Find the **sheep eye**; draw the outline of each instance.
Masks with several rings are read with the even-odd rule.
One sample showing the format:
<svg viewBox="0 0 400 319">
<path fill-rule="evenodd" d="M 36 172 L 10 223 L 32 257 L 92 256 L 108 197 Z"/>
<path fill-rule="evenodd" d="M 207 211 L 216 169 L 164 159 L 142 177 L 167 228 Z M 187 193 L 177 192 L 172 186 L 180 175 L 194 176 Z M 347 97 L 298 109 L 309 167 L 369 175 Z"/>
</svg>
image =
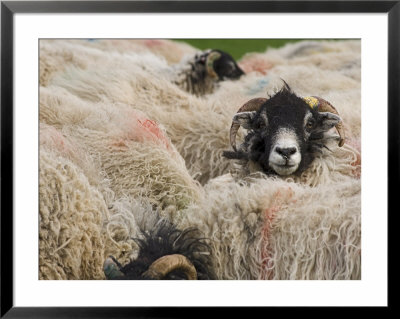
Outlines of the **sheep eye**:
<svg viewBox="0 0 400 319">
<path fill-rule="evenodd" d="M 308 121 L 306 125 L 307 130 L 308 129 L 312 129 L 314 125 L 314 121 Z"/>
</svg>

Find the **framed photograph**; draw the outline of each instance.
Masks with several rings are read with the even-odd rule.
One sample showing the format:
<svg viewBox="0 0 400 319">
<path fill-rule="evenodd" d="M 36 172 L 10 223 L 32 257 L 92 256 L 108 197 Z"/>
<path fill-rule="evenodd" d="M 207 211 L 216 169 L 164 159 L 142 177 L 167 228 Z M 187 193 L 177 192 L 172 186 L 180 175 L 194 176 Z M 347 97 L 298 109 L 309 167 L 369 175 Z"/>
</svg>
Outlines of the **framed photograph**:
<svg viewBox="0 0 400 319">
<path fill-rule="evenodd" d="M 389 212 L 396 210 L 399 154 L 399 31 L 400 3 L 396 1 L 1 1 L 1 316 L 6 318 L 53 317 L 105 318 L 176 317 L 211 311 L 220 314 L 229 306 L 240 312 L 262 307 L 285 307 L 298 310 L 313 307 L 389 307 L 388 239 Z"/>
</svg>

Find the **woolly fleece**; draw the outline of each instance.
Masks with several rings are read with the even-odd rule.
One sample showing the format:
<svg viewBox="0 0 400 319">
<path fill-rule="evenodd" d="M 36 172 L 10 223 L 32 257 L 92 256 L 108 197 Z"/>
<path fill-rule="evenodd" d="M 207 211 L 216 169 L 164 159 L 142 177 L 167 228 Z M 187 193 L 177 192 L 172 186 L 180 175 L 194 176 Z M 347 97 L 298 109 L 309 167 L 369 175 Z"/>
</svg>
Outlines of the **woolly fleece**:
<svg viewBox="0 0 400 319">
<path fill-rule="evenodd" d="M 361 50 L 360 41 L 303 41 L 261 53 L 245 55 L 239 63 L 247 73 L 238 81 L 223 81 L 213 93 L 199 97 L 187 93 L 173 83 L 175 65 L 197 50 L 186 45 L 166 40 L 151 42 L 142 41 L 84 40 L 40 40 L 40 96 L 39 279 L 104 279 L 101 264 L 110 253 L 123 264 L 135 257 L 137 246 L 131 237 L 140 236 L 139 226 L 147 217 L 154 222 L 154 211 L 181 227 L 196 226 L 211 240 L 214 266 L 218 279 L 361 279 Z M 222 158 L 222 152 L 229 149 L 229 130 L 232 117 L 242 104 L 254 97 L 267 97 L 282 86 L 281 78 L 285 80 L 299 96 L 317 95 L 331 102 L 337 109 L 344 122 L 347 142 L 341 149 L 334 143 L 299 177 L 291 176 L 284 178 L 268 177 L 255 171 L 253 167 Z M 244 130 L 239 129 L 237 141 L 243 139 Z"/>
</svg>

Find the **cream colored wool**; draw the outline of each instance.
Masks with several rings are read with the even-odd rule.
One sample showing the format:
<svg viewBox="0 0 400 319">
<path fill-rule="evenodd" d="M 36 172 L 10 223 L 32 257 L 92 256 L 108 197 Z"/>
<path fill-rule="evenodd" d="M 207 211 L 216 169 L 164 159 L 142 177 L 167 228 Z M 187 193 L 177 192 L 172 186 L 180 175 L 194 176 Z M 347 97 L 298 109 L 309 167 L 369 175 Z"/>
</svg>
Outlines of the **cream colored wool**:
<svg viewBox="0 0 400 319">
<path fill-rule="evenodd" d="M 318 43 L 319 50 L 308 57 L 308 65 L 304 65 L 307 51 L 303 48 L 301 57 L 286 58 L 288 48 L 269 50 L 264 54 L 274 66 L 269 70 L 267 76 L 253 71 L 238 81 L 228 81 L 221 83 L 220 88 L 214 93 L 201 98 L 197 98 L 188 94 L 166 80 L 158 68 L 165 70 L 162 63 L 149 63 L 146 57 L 142 63 L 138 56 L 113 55 L 112 66 L 105 57 L 104 63 L 85 69 L 70 69 L 64 74 L 54 78 L 54 84 L 66 89 L 74 95 L 93 102 L 108 100 L 112 105 L 123 103 L 145 112 L 151 118 L 163 124 L 172 142 L 183 157 L 191 175 L 204 184 L 211 178 L 221 175 L 232 170 L 235 164 L 221 157 L 222 151 L 230 148 L 228 137 L 231 118 L 242 104 L 253 97 L 267 96 L 277 90 L 282 84 L 281 78 L 285 79 L 299 96 L 318 95 L 330 101 L 338 110 L 344 121 L 346 133 L 349 138 L 359 138 L 360 130 L 360 82 L 335 69 L 338 65 L 347 65 L 351 59 L 359 62 L 360 54 L 359 41 L 327 42 Z M 330 58 L 326 58 L 322 64 L 320 56 L 329 54 Z M 244 133 L 240 129 L 238 142 Z M 279 50 L 283 52 L 279 57 Z M 152 56 L 151 61 L 156 59 Z M 351 164 L 347 163 L 350 169 Z"/>
<path fill-rule="evenodd" d="M 172 41 L 165 39 L 94 39 L 92 40 L 74 40 L 75 43 L 80 44 L 84 43 L 86 46 L 95 48 L 105 52 L 116 51 L 122 53 L 130 53 L 128 52 L 143 53 L 150 52 L 165 59 L 170 64 L 174 64 L 178 63 L 187 55 L 192 55 L 198 50 L 183 42 Z"/>
<path fill-rule="evenodd" d="M 109 205 L 110 215 L 111 215 L 109 219 L 103 226 L 103 230 L 106 234 L 106 248 L 104 252 L 105 257 L 112 255 L 123 265 L 136 258 L 137 258 L 139 248 L 135 240 L 137 238 L 143 238 L 142 232 L 147 230 L 154 226 L 157 221 L 160 217 L 157 210 L 154 210 L 152 206 L 146 198 L 121 197 Z"/>
<path fill-rule="evenodd" d="M 41 124 L 40 137 L 40 233 L 40 258 L 39 262 L 40 274 L 40 279 L 104 279 L 102 267 L 104 260 L 108 255 L 113 255 L 124 264 L 135 257 L 138 248 L 132 237 L 138 237 L 140 233 L 136 220 L 140 217 L 139 222 L 143 224 L 143 217 L 152 212 L 150 204 L 144 205 L 125 197 L 120 197 L 116 200 L 115 192 L 107 188 L 109 183 L 106 179 L 99 182 L 100 176 L 93 180 L 93 167 L 88 170 L 88 163 L 81 153 L 72 153 L 76 150 L 68 140 L 53 128 Z M 92 249 L 96 252 L 95 258 L 89 253 Z M 91 175 L 92 181 L 86 178 Z M 151 220 L 151 215 L 147 217 Z"/>
<path fill-rule="evenodd" d="M 150 220 L 154 219 L 151 207 L 140 202 L 122 198 L 110 204 L 106 204 L 102 195 L 95 187 L 91 186 L 82 171 L 70 161 L 56 153 L 40 149 L 39 206 L 39 279 L 50 280 L 68 280 L 105 279 L 103 268 L 104 260 L 111 254 L 121 262 L 126 263 L 137 256 L 138 247 L 133 238 L 142 236 L 138 224 L 143 223 L 143 216 L 148 216 Z"/>
<path fill-rule="evenodd" d="M 55 75 L 64 71 L 68 67 L 73 66 L 84 69 L 91 63 L 96 63 L 103 54 L 101 51 L 87 47 L 83 47 L 75 44 L 69 40 L 49 40 L 41 39 L 39 42 L 39 81 L 41 86 L 47 86 Z"/>
<path fill-rule="evenodd" d="M 51 274 L 44 274 L 57 267 L 48 265 L 48 260 L 53 260 L 50 247 L 43 248 L 44 259 L 40 261 L 40 267 L 46 267 L 51 270 L 43 270 L 42 279 L 103 279 L 102 264 L 107 256 L 111 254 L 124 264 L 132 259 L 137 252 L 137 244 L 131 239 L 139 234 L 134 215 L 138 213 L 138 205 L 128 205 L 133 197 L 146 196 L 149 203 L 162 209 L 162 215 L 179 220 L 178 210 L 184 208 L 194 199 L 201 190 L 188 174 L 185 168 L 183 160 L 165 135 L 163 129 L 151 121 L 147 122 L 145 114 L 121 104 L 110 109 L 108 104 L 83 101 L 64 90 L 56 87 L 42 88 L 40 96 L 40 152 L 50 151 L 57 153 L 60 161 L 71 161 L 70 166 L 78 165 L 82 171 L 71 177 L 71 183 L 81 183 L 80 179 L 87 179 L 88 185 L 99 193 L 109 214 L 109 218 L 97 224 L 100 239 L 89 237 L 91 241 L 100 241 L 101 247 L 95 248 L 102 254 L 90 262 L 94 264 L 91 270 L 82 270 L 89 256 L 80 256 L 81 247 L 72 241 L 68 246 L 69 256 L 62 255 L 58 259 L 59 266 L 65 264 L 66 271 L 59 270 Z M 72 216 L 85 214 L 85 212 L 71 210 L 68 220 L 57 221 L 69 232 L 80 238 L 86 226 L 79 221 L 75 221 Z M 55 196 L 50 194 L 55 191 L 50 189 L 48 193 L 41 193 L 40 198 L 43 208 L 51 209 L 45 199 Z M 73 272 L 68 269 L 72 259 L 75 262 Z M 41 181 L 45 186 L 48 181 L 41 177 Z M 50 227 L 41 222 L 41 227 L 45 229 Z M 45 246 L 50 239 L 41 240 Z M 58 179 L 47 174 L 48 179 Z M 66 201 L 71 205 L 64 195 L 62 200 Z M 90 194 L 83 195 L 90 200 Z M 55 221 L 60 217 L 52 216 Z M 41 161 L 41 165 L 46 165 L 45 161 Z M 125 197 L 125 202 L 120 204 Z"/>
<path fill-rule="evenodd" d="M 218 279 L 350 279 L 360 279 L 361 262 L 360 183 L 355 179 L 348 177 L 346 181 L 332 182 L 316 188 L 303 186 L 293 182 L 256 176 L 251 179 L 246 178 L 247 183 L 238 183 L 228 174 L 212 180 L 205 188 L 206 194 L 200 204 L 191 206 L 184 212 L 182 226 L 195 225 L 201 229 L 210 240 L 214 256 L 214 265 Z"/>
<path fill-rule="evenodd" d="M 338 280 L 361 279 L 361 205 L 360 196 L 361 186 L 358 181 L 350 178 L 346 182 L 324 184 L 308 192 L 303 191 L 304 195 L 299 198 L 296 191 L 297 201 L 276 213 L 269 237 L 268 260 L 264 269 L 271 274 L 269 279 L 330 280 Z"/>
<path fill-rule="evenodd" d="M 90 184 L 97 187 L 105 192 L 108 186 L 107 181 L 102 173 L 100 168 L 80 145 L 73 142 L 59 130 L 54 127 L 40 122 L 39 131 L 40 150 L 45 150 L 55 152 L 61 156 L 69 160 L 82 169 Z"/>
<path fill-rule="evenodd" d="M 164 125 L 169 136 L 184 158 L 193 176 L 197 176 L 203 184 L 211 177 L 217 176 L 224 172 L 224 167 L 231 165 L 227 162 L 221 165 L 216 165 L 215 162 L 221 162 L 221 154 L 228 144 L 228 134 L 221 135 L 221 121 L 212 125 L 204 119 L 204 114 L 215 114 L 224 124 L 225 130 L 230 124 L 230 117 L 225 110 L 218 111 L 218 102 L 210 105 L 183 91 L 173 84 L 167 82 L 155 74 L 142 75 L 133 63 L 130 70 L 126 70 L 115 72 L 109 69 L 104 69 L 100 66 L 90 72 L 74 69 L 64 78 L 55 79 L 55 85 L 65 88 L 72 94 L 92 103 L 97 103 L 109 98 L 111 106 L 119 104 L 126 104 L 136 109 L 144 111 L 149 117 Z M 107 72 L 107 80 L 98 82 Z M 194 151 L 195 145 L 199 145 L 199 149 Z M 138 74 L 133 78 L 130 74 Z M 73 79 L 73 83 L 69 80 Z"/>
<path fill-rule="evenodd" d="M 150 203 L 157 207 L 167 216 L 173 219 L 178 211 L 185 208 L 193 201 L 197 199 L 201 190 L 196 183 L 187 172 L 183 162 L 178 162 L 173 158 L 168 150 L 161 148 L 157 148 L 155 144 L 132 141 L 125 141 L 121 144 L 113 138 L 98 132 L 88 132 L 87 130 L 75 129 L 73 139 L 78 140 L 86 146 L 89 153 L 93 155 L 100 164 L 110 182 L 110 187 L 114 191 L 117 198 L 127 196 L 134 197 L 146 197 Z"/>
<path fill-rule="evenodd" d="M 40 216 L 39 239 L 39 279 L 103 279 L 101 264 L 104 258 L 104 241 L 102 231 L 102 225 L 108 217 L 108 209 L 99 191 L 90 186 L 87 179 L 75 165 L 63 158 L 42 150 L 40 154 L 39 207 Z"/>
<path fill-rule="evenodd" d="M 42 88 L 40 102 L 40 121 L 59 128 L 75 145 L 80 145 L 96 165 L 107 181 L 116 198 L 127 195 L 135 197 L 147 197 L 152 204 L 160 208 L 164 214 L 173 216 L 177 211 L 184 208 L 192 201 L 197 199 L 202 191 L 198 184 L 191 178 L 186 169 L 184 161 L 169 140 L 162 127 L 149 120 L 145 114 L 121 104 L 110 108 L 108 104 L 83 101 L 64 90 L 50 87 Z"/>
<path fill-rule="evenodd" d="M 264 211 L 273 199 L 274 193 L 286 183 L 282 181 L 267 180 L 262 184 L 258 178 L 252 184 L 248 185 L 234 181 L 231 175 L 227 174 L 212 180 L 205 188 L 205 197 L 199 204 L 190 206 L 183 214 L 183 220 L 179 227 L 196 226 L 205 234 L 211 244 L 215 271 L 218 279 L 238 279 L 243 280 L 258 279 L 261 269 L 260 258 L 262 246 L 262 229 L 264 222 Z"/>
<path fill-rule="evenodd" d="M 200 98 L 191 95 L 171 83 L 165 60 L 152 54 L 125 52 L 122 45 L 118 51 L 107 51 L 89 44 L 80 44 L 79 50 L 86 53 L 85 64 L 71 63 L 49 76 L 46 84 L 40 88 L 40 112 L 41 134 L 47 138 L 41 145 L 41 149 L 60 152 L 62 159 L 81 167 L 77 180 L 88 174 L 87 183 L 101 195 L 109 211 L 109 218 L 98 232 L 104 233 L 104 257 L 111 253 L 124 264 L 136 254 L 137 248 L 129 237 L 138 235 L 135 198 L 143 196 L 150 205 L 160 209 L 160 214 L 169 218 L 181 227 L 198 226 L 211 240 L 218 279 L 360 279 L 360 208 L 361 141 L 360 96 L 360 41 L 318 42 L 318 46 L 307 41 L 262 53 L 255 61 L 262 59 L 267 70 L 251 66 L 252 60 L 246 65 L 252 71 L 236 82 L 224 81 L 214 93 Z M 238 169 L 236 164 L 221 157 L 222 151 L 229 149 L 229 130 L 232 116 L 242 104 L 254 97 L 265 97 L 282 86 L 281 78 L 285 79 L 299 96 L 318 95 L 330 101 L 338 110 L 345 123 L 346 143 L 342 148 L 332 145 L 299 177 L 275 178 L 253 173 L 252 177 L 235 173 Z M 53 63 L 54 55 L 49 57 L 50 65 L 62 64 L 68 50 L 76 52 L 72 45 L 64 51 L 57 63 Z M 42 57 L 46 63 L 45 54 L 61 44 L 52 43 Z M 245 132 L 240 128 L 237 139 L 241 141 Z M 63 145 L 56 144 L 61 135 L 65 140 Z M 53 196 L 51 190 L 43 196 Z M 234 176 L 225 173 L 234 172 Z"/>
<path fill-rule="evenodd" d="M 67 70 L 71 68 L 83 69 L 94 68 L 99 65 L 104 63 L 118 67 L 122 67 L 117 63 L 130 64 L 137 64 L 135 60 L 139 59 L 146 70 L 146 64 L 155 70 L 169 69 L 167 61 L 161 56 L 157 56 L 150 51 L 146 51 L 137 53 L 133 51 L 128 51 L 124 53 L 120 53 L 117 51 L 104 52 L 91 45 L 89 41 L 83 40 L 40 40 L 39 45 L 40 49 L 39 53 L 40 71 L 39 81 L 41 86 L 47 86 L 51 84 L 53 78 L 63 73 Z M 164 71 L 165 74 L 169 73 Z"/>
<path fill-rule="evenodd" d="M 277 66 L 297 66 L 301 65 L 306 66 L 316 67 L 322 70 L 329 70 L 341 73 L 360 81 L 361 77 L 361 42 L 358 40 L 343 40 L 341 41 L 304 41 L 293 43 L 287 43 L 284 47 L 276 49 L 272 48 L 268 49 L 265 53 L 248 53 L 241 59 L 240 63 L 248 67 L 248 69 L 263 73 L 269 73 L 269 70 Z M 264 67 L 260 68 L 260 63 Z"/>
</svg>

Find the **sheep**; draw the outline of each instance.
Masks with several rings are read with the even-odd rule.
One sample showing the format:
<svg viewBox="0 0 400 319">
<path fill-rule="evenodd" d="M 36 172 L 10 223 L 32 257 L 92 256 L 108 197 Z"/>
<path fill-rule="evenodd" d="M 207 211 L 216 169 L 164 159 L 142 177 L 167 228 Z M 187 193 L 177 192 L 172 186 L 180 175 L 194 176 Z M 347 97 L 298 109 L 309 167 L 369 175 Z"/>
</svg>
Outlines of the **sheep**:
<svg viewBox="0 0 400 319">
<path fill-rule="evenodd" d="M 123 53 L 132 52 L 144 54 L 143 53 L 149 52 L 166 60 L 169 66 L 181 62 L 184 57 L 190 55 L 194 55 L 199 50 L 184 42 L 168 40 L 169 39 L 89 39 L 87 40 L 69 40 L 69 42 L 80 45 L 84 44 L 85 46 L 106 52 L 110 52 L 114 51 Z"/>
<path fill-rule="evenodd" d="M 101 264 L 104 257 L 103 252 L 107 250 L 121 257 L 114 245 L 107 245 L 107 236 L 102 230 L 102 225 L 109 217 L 109 211 L 100 191 L 88 182 L 88 179 L 79 167 L 69 160 L 50 150 L 41 149 L 39 160 L 40 165 L 39 190 L 39 279 L 103 279 Z M 112 249 L 106 249 L 107 246 Z"/>
<path fill-rule="evenodd" d="M 40 89 L 40 180 L 39 191 L 40 237 L 39 279 L 104 279 L 102 264 L 105 257 L 112 253 L 121 263 L 126 263 L 134 257 L 138 245 L 130 238 L 138 236 L 139 231 L 131 211 L 137 212 L 138 208 L 133 205 L 121 205 L 121 199 L 145 197 L 151 208 L 158 207 L 161 215 L 173 221 L 180 219 L 179 211 L 198 197 L 201 190 L 195 181 L 189 176 L 182 159 L 166 135 L 162 127 L 139 111 L 134 111 L 121 104 L 116 110 L 100 103 L 93 104 L 83 101 L 64 90 L 54 87 Z"/>
<path fill-rule="evenodd" d="M 193 57 L 184 60 L 175 67 L 174 72 L 176 75 L 175 83 L 187 91 L 198 96 L 211 93 L 213 92 L 218 82 L 230 79 L 234 80 L 239 78 L 245 73 L 237 64 L 231 55 L 220 50 L 214 49 L 209 49 L 198 53 Z"/>
<path fill-rule="evenodd" d="M 41 52 L 40 57 L 40 82 L 42 86 L 47 86 L 51 83 L 51 79 L 58 73 L 64 71 L 68 65 L 83 68 L 87 68 L 93 63 L 100 64 L 101 53 L 97 48 L 115 49 L 109 54 L 118 54 L 118 49 L 132 50 L 131 55 L 143 52 L 151 58 L 147 61 L 142 59 L 143 68 L 156 68 L 167 79 L 189 93 L 199 96 L 213 92 L 218 82 L 230 79 L 233 80 L 240 78 L 244 73 L 232 57 L 227 53 L 217 49 L 209 49 L 204 51 L 200 51 L 187 53 L 182 57 L 180 61 L 170 64 L 164 59 L 164 55 L 159 53 L 154 54 L 153 46 L 148 43 L 157 43 L 156 48 L 163 47 L 164 49 L 169 42 L 160 40 L 134 41 L 129 41 L 127 47 L 126 43 L 116 40 L 117 44 L 122 43 L 126 45 L 114 47 L 114 41 L 100 41 L 68 40 L 58 43 L 53 40 L 41 40 L 40 43 Z"/>
<path fill-rule="evenodd" d="M 51 280 L 102 279 L 106 278 L 102 267 L 104 259 L 111 254 L 123 264 L 127 264 L 137 256 L 141 242 L 134 239 L 147 234 L 143 230 L 151 229 L 147 224 L 154 224 L 158 221 L 158 230 L 171 236 L 175 241 L 178 231 L 173 230 L 171 224 L 167 224 L 167 220 L 180 220 L 176 213 L 163 218 L 159 215 L 155 216 L 154 209 L 155 205 L 150 195 L 140 201 L 139 197 L 116 195 L 107 181 L 99 181 L 101 176 L 89 177 L 96 170 L 87 167 L 86 158 L 79 152 L 75 153 L 76 148 L 69 136 L 65 136 L 58 130 L 44 126 L 41 131 L 39 194 L 39 279 Z M 202 279 L 208 256 L 191 256 L 205 247 L 200 239 L 198 244 L 191 245 L 193 236 L 201 237 L 192 228 L 180 233 L 179 242 L 184 241 L 180 246 L 180 252 L 188 255 L 196 267 L 198 276 Z M 97 167 L 99 175 L 101 175 L 101 168 Z M 211 270 L 207 270 L 207 274 L 211 275 Z"/>
<path fill-rule="evenodd" d="M 272 92 L 281 82 L 280 78 L 274 75 L 279 71 L 301 97 L 317 94 L 325 98 L 335 105 L 340 105 L 341 116 L 346 123 L 347 143 L 338 151 L 328 157 L 336 157 L 336 161 L 348 165 L 347 170 L 351 174 L 352 164 L 346 159 L 358 156 L 359 149 L 356 143 L 360 133 L 359 82 L 329 68 L 320 70 L 318 64 L 312 65 L 311 61 L 321 62 L 317 54 L 311 57 L 306 68 L 295 65 L 296 58 L 289 59 L 290 68 L 283 65 L 287 60 L 271 59 L 277 65 L 268 70 L 268 75 L 260 77 L 260 73 L 252 72 L 241 77 L 239 81 L 225 81 L 219 83 L 219 89 L 204 97 L 199 98 L 183 91 L 171 82 L 171 77 L 162 72 L 167 67 L 158 58 L 146 54 L 138 55 L 133 54 L 125 55 L 113 52 L 111 56 L 103 53 L 102 62 L 92 66 L 88 64 L 84 69 L 73 67 L 53 78 L 52 85 L 64 88 L 73 94 L 91 102 L 99 102 L 104 99 L 110 100 L 111 106 L 121 102 L 144 112 L 151 118 L 164 126 L 169 137 L 184 159 L 191 175 L 203 185 L 212 178 L 237 169 L 235 163 L 225 159 L 222 155 L 229 145 L 229 136 L 226 132 L 231 122 L 232 116 L 239 106 L 253 97 Z M 328 43 L 329 54 L 335 54 L 334 59 L 340 59 L 343 55 L 343 63 L 347 64 L 351 55 L 345 48 L 349 47 L 352 51 L 357 47 L 354 42 Z M 315 160 L 316 164 L 325 165 L 326 157 L 323 153 L 323 160 Z M 213 119 L 205 121 L 209 114 L 214 114 Z M 301 75 L 302 81 L 297 81 L 297 74 Z M 328 45 L 323 42 L 321 52 Z M 318 81 L 314 80 L 318 75 Z"/>
<path fill-rule="evenodd" d="M 329 137 L 325 135 L 332 127 L 336 127 L 339 134 L 339 147 L 343 146 L 345 137 L 342 121 L 334 107 L 328 102 L 320 98 L 314 97 L 301 98 L 294 94 L 285 81 L 285 86 L 278 92 L 268 99 L 260 98 L 253 99 L 243 105 L 233 119 L 230 131 L 230 141 L 234 152 L 227 151 L 222 154 L 229 159 L 238 159 L 242 160 L 253 169 L 258 169 L 268 174 L 274 173 L 285 176 L 293 174 L 301 174 L 314 159 L 317 153 L 322 153 L 322 148 L 327 148 L 326 144 Z M 240 126 L 249 130 L 244 142 L 237 151 L 236 144 L 236 134 Z"/>
<path fill-rule="evenodd" d="M 213 266 L 217 279 L 224 280 L 310 280 L 345 280 L 361 278 L 361 216 L 360 181 L 350 176 L 343 177 L 340 181 L 313 187 L 303 185 L 291 180 L 255 173 L 238 182 L 230 173 L 214 179 L 205 186 L 204 199 L 189 206 L 183 213 L 178 228 L 196 227 L 209 239 Z"/>
<path fill-rule="evenodd" d="M 184 56 L 194 56 L 198 50 L 184 43 L 178 43 L 171 41 L 160 39 L 136 39 L 132 40 L 110 39 L 89 39 L 85 40 L 63 39 L 62 41 L 50 39 L 42 39 L 39 41 L 40 51 L 39 55 L 40 67 L 39 69 L 40 73 L 39 79 L 42 86 L 47 86 L 51 84 L 52 78 L 65 71 L 67 67 L 74 66 L 80 68 L 86 68 L 94 63 L 97 64 L 102 62 L 98 61 L 104 57 L 104 52 L 108 52 L 110 55 L 117 54 L 125 54 L 130 53 L 143 55 L 144 54 L 150 54 L 159 57 L 157 59 L 165 62 L 163 67 L 168 68 L 168 65 L 173 65 L 178 64 L 182 60 Z"/>
<path fill-rule="evenodd" d="M 182 230 L 177 229 L 168 219 L 161 218 L 157 218 L 155 223 L 150 229 L 142 230 L 142 238 L 136 238 L 139 248 L 137 258 L 122 266 L 113 256 L 109 256 L 105 261 L 103 267 L 106 278 L 111 280 L 161 279 L 166 280 L 186 279 L 197 280 L 195 279 L 206 280 L 215 279 L 211 266 L 211 257 L 209 245 L 205 241 L 197 229 L 192 227 Z"/>
<path fill-rule="evenodd" d="M 217 279 L 360 279 L 360 154 L 357 145 L 359 138 L 359 84 L 354 76 L 349 80 L 347 73 L 319 70 L 317 64 L 303 68 L 295 65 L 296 57 L 291 57 L 290 70 L 285 68 L 285 58 L 275 60 L 265 74 L 252 72 L 235 81 L 220 82 L 217 90 L 200 98 L 181 89 L 160 72 L 166 65 L 160 58 L 148 54 L 104 53 L 97 49 L 81 46 L 82 52 L 96 51 L 100 63 L 68 66 L 40 88 L 41 153 L 53 156 L 63 164 L 49 165 L 47 161 L 41 161 L 41 212 L 51 212 L 51 219 L 41 219 L 41 227 L 44 232 L 40 262 L 46 261 L 55 274 L 41 273 L 41 279 L 105 279 L 103 264 L 111 254 L 122 266 L 136 260 L 140 248 L 132 238 L 141 238 L 142 234 L 137 222 L 137 211 L 143 210 L 148 216 L 153 209 L 158 209 L 161 216 L 183 231 L 195 227 L 209 240 L 211 268 Z M 341 117 L 345 123 L 346 142 L 343 146 L 329 145 L 333 152 L 326 151 L 315 159 L 300 175 L 266 175 L 256 171 L 241 179 L 230 173 L 237 166 L 220 155 L 230 146 L 229 127 L 238 106 L 275 88 L 280 80 L 274 72 L 282 75 L 301 97 L 318 94 L 340 107 Z M 55 188 L 48 189 L 66 161 L 77 172 L 64 184 L 65 177 L 60 178 L 63 187 L 85 183 L 87 198 L 98 198 L 87 202 L 97 208 L 80 209 L 80 204 L 68 202 L 67 198 L 78 198 L 80 187 L 76 186 L 58 194 Z M 83 219 L 95 219 L 95 236 L 87 235 L 84 223 L 75 224 L 72 218 L 61 218 L 64 207 L 72 207 L 70 215 L 75 213 Z M 129 202 L 141 196 L 145 197 L 151 209 L 139 208 Z M 98 250 L 92 261 L 87 253 L 88 243 Z M 65 233 L 60 237 L 55 226 L 58 222 Z M 58 198 L 61 204 L 53 208 L 53 198 Z M 100 217 L 92 213 L 94 209 L 101 211 Z M 72 259 L 75 270 L 70 271 Z M 237 137 L 244 137 L 240 129 Z M 318 80 L 311 78 L 317 72 Z M 85 251 L 81 259 L 79 251 Z"/>
<path fill-rule="evenodd" d="M 190 201 L 195 200 L 202 191 L 197 182 L 193 180 L 187 171 L 184 161 L 166 134 L 162 125 L 154 121 L 142 112 L 121 104 L 111 106 L 107 103 L 93 103 L 83 100 L 60 88 L 51 87 L 41 88 L 40 97 L 40 120 L 41 124 L 54 127 L 74 145 L 70 153 L 88 162 L 94 163 L 96 171 L 101 172 L 102 180 L 107 180 L 108 185 L 106 189 L 110 189 L 114 193 L 113 197 L 128 196 L 145 196 L 166 215 L 174 214 L 188 205 Z M 110 197 L 105 190 L 105 196 Z"/>
</svg>

